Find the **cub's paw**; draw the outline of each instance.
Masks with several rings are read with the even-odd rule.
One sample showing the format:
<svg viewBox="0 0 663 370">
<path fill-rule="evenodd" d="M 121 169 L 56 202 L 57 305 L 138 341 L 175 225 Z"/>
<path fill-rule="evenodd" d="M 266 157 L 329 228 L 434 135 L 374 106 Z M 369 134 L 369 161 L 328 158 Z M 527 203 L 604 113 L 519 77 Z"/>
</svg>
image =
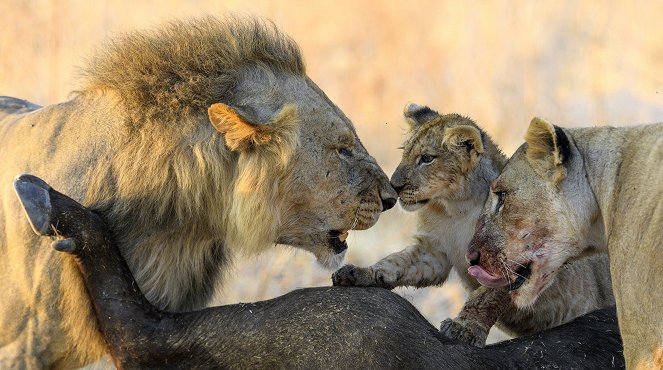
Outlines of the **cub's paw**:
<svg viewBox="0 0 663 370">
<path fill-rule="evenodd" d="M 394 280 L 387 277 L 385 275 L 382 271 L 376 271 L 370 267 L 363 268 L 352 265 L 345 265 L 333 274 L 332 277 L 333 285 L 338 286 L 376 287 L 380 287 L 388 289 L 392 289 L 395 287 Z"/>
<path fill-rule="evenodd" d="M 334 286 L 370 286 L 369 275 L 366 270 L 368 268 L 362 268 L 349 264 L 340 268 L 340 269 L 333 273 L 332 277 L 332 281 Z"/>
<path fill-rule="evenodd" d="M 471 345 L 476 347 L 483 348 L 485 345 L 488 332 L 483 326 L 475 322 L 466 320 L 458 319 L 447 319 L 442 322 L 440 328 L 440 333 L 444 336 L 458 342 Z"/>
</svg>

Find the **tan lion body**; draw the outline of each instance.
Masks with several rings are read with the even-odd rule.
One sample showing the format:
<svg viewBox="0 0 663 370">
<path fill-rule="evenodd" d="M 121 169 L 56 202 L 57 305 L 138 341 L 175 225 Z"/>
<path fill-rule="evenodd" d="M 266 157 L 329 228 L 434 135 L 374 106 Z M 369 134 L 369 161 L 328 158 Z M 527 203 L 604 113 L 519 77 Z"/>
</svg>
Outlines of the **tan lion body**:
<svg viewBox="0 0 663 370">
<path fill-rule="evenodd" d="M 393 287 L 400 286 L 424 287 L 443 284 L 452 269 L 456 271 L 464 286 L 472 295 L 459 316 L 455 321 L 456 328 L 444 326 L 455 324 L 447 321 L 443 324 L 443 333 L 476 345 L 483 345 L 489 330 L 498 318 L 497 326 L 513 335 L 525 335 L 562 324 L 593 310 L 614 304 L 610 283 L 608 260 L 606 256 L 596 255 L 568 264 L 560 271 L 558 281 L 546 291 L 536 303 L 526 309 L 518 309 L 510 303 L 506 291 L 484 288 L 467 272 L 468 264 L 465 255 L 489 191 L 491 181 L 499 175 L 506 159 L 489 137 L 471 120 L 457 115 L 438 116 L 436 112 L 424 111 L 423 107 L 413 106 L 405 113 L 412 127 L 411 137 L 405 143 L 402 162 L 390 180 L 399 193 L 401 203 L 406 210 L 417 210 L 418 227 L 415 236 L 416 243 L 399 252 L 393 254 L 366 268 L 346 267 L 337 272 L 336 280 L 349 285 Z M 426 153 L 437 157 L 429 165 L 417 164 Z"/>
<path fill-rule="evenodd" d="M 79 272 L 72 259 L 56 253 L 32 236 L 10 183 L 17 174 L 29 172 L 42 178 L 100 213 L 107 222 L 143 293 L 153 304 L 171 311 L 196 309 L 206 305 L 235 253 L 260 251 L 279 242 L 312 251 L 321 263 L 331 266 L 340 262 L 347 246 L 336 237 L 351 228 L 364 229 L 374 225 L 381 211 L 395 203 L 395 194 L 383 172 L 361 144 L 350 121 L 306 75 L 297 44 L 265 21 L 231 18 L 220 20 L 209 18 L 171 24 L 153 32 L 131 33 L 109 44 L 89 62 L 82 87 L 70 101 L 42 108 L 19 99 L 0 97 L 0 276 L 2 282 L 0 312 L 0 369 L 71 368 L 99 358 L 105 351 Z"/>
<path fill-rule="evenodd" d="M 663 274 L 663 162 L 663 124 L 631 128 L 614 129 L 606 128 L 569 131 L 586 162 L 587 178 L 596 198 L 606 236 L 621 335 L 624 343 L 627 367 L 652 361 L 658 352 L 657 363 L 661 363 L 660 354 L 663 343 L 663 290 L 660 285 Z"/>
<path fill-rule="evenodd" d="M 512 295 L 516 304 L 531 302 L 553 281 L 558 278 L 557 268 L 568 260 L 595 250 L 607 251 L 610 257 L 610 268 L 625 356 L 628 368 L 660 366 L 663 341 L 663 291 L 660 286 L 663 269 L 663 154 L 663 124 L 620 128 L 606 127 L 562 129 L 536 117 L 530 125 L 525 144 L 515 153 L 494 185 L 493 191 L 507 192 L 500 216 L 487 216 L 483 229 L 478 229 L 473 245 L 482 252 L 492 250 L 488 264 L 498 264 L 507 255 L 520 255 L 518 262 L 532 264 L 531 280 Z M 517 238 L 522 232 L 533 237 Z"/>
</svg>

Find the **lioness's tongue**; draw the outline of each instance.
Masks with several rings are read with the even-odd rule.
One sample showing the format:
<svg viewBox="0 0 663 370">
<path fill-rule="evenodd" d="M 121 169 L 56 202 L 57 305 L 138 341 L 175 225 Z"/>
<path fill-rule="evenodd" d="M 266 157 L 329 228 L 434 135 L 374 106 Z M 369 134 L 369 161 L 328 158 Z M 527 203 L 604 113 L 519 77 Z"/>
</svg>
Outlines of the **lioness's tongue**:
<svg viewBox="0 0 663 370">
<path fill-rule="evenodd" d="M 496 288 L 505 286 L 509 284 L 508 280 L 503 277 L 497 277 L 489 273 L 479 266 L 477 265 L 473 265 L 468 268 L 469 275 L 474 277 L 482 285 L 491 288 Z"/>
</svg>

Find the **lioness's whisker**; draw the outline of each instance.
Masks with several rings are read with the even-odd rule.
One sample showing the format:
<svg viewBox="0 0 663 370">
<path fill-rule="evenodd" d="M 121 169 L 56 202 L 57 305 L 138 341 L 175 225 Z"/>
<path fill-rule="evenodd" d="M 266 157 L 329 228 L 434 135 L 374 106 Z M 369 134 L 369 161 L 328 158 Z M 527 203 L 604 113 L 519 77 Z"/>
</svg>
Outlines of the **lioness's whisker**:
<svg viewBox="0 0 663 370">
<path fill-rule="evenodd" d="M 510 275 L 505 273 L 504 269 L 502 271 L 502 275 L 504 278 L 505 276 L 509 283 L 509 287 L 511 284 Z M 503 266 L 503 267 L 508 270 L 508 269 L 503 261 L 500 260 L 500 261 Z"/>
<path fill-rule="evenodd" d="M 528 280 L 527 278 L 523 276 L 508 268 L 508 267 L 503 261 L 502 263 L 507 270 L 512 273 L 526 280 Z"/>
<path fill-rule="evenodd" d="M 508 259 L 507 257 L 507 261 L 514 263 L 522 267 L 526 268 L 528 267 L 514 260 Z"/>
</svg>

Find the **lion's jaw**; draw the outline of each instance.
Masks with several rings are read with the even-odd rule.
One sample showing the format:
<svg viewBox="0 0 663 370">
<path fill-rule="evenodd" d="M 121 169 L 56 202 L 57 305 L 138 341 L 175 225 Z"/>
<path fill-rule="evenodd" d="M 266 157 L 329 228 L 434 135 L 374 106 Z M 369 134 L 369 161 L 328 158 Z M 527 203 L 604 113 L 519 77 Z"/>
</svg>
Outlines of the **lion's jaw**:
<svg viewBox="0 0 663 370">
<path fill-rule="evenodd" d="M 395 203 L 396 195 L 387 177 L 361 143 L 350 120 L 335 106 L 313 82 L 307 79 L 252 74 L 252 79 L 262 79 L 279 85 L 278 92 L 267 91 L 263 97 L 254 86 L 261 85 L 253 80 L 247 82 L 244 91 L 240 85 L 238 92 L 240 105 L 277 106 L 291 103 L 296 109 L 296 145 L 286 152 L 292 153 L 282 168 L 265 163 L 265 170 L 273 172 L 267 187 L 277 196 L 277 200 L 264 198 L 263 202 L 278 202 L 278 206 L 273 206 L 269 216 L 254 221 L 271 223 L 274 233 L 270 239 L 254 247 L 259 248 L 276 243 L 289 245 L 312 252 L 322 265 L 331 268 L 337 267 L 341 262 L 348 246 L 345 240 L 349 230 L 363 230 L 372 227 L 377 221 L 386 204 Z M 269 151 L 281 151 L 284 141 L 275 141 Z M 254 192 L 254 197 L 261 198 L 264 194 Z M 246 157 L 260 153 L 245 152 Z M 241 95 L 247 95 L 243 101 Z"/>
<path fill-rule="evenodd" d="M 511 158 L 498 178 L 492 183 L 490 195 L 487 199 L 470 246 L 469 256 L 478 251 L 479 259 L 478 264 L 497 274 L 504 274 L 512 283 L 517 282 L 511 292 L 513 302 L 519 307 L 528 307 L 534 304 L 542 292 L 551 285 L 560 270 L 567 261 L 583 253 L 587 246 L 602 246 L 600 223 L 590 217 L 596 207 L 588 184 L 578 177 L 573 181 L 564 181 L 559 187 L 535 171 L 524 155 L 525 147 L 521 147 Z M 571 162 L 568 166 L 568 173 L 574 176 L 583 169 L 580 163 Z"/>
</svg>

